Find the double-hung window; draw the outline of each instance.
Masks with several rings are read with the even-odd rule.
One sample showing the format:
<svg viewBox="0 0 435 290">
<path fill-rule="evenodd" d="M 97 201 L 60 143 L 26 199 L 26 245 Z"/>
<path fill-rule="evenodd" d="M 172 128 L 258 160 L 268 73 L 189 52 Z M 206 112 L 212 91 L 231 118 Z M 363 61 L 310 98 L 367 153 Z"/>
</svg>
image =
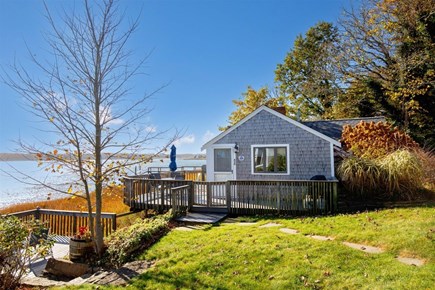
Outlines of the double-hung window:
<svg viewBox="0 0 435 290">
<path fill-rule="evenodd" d="M 288 157 L 288 145 L 252 145 L 252 152 L 253 156 L 252 163 L 253 161 L 252 168 L 253 173 L 262 174 L 288 174 L 289 170 Z"/>
</svg>

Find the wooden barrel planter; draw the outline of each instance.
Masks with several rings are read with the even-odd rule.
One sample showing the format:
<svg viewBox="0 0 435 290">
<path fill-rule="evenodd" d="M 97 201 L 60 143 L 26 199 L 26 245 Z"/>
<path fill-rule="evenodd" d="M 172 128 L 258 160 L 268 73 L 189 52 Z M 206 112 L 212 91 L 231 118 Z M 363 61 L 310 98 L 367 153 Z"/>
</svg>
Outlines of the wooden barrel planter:
<svg viewBox="0 0 435 290">
<path fill-rule="evenodd" d="M 92 241 L 80 239 L 70 239 L 69 248 L 69 257 L 71 261 L 74 261 L 81 260 L 93 252 L 94 248 L 94 242 Z"/>
</svg>

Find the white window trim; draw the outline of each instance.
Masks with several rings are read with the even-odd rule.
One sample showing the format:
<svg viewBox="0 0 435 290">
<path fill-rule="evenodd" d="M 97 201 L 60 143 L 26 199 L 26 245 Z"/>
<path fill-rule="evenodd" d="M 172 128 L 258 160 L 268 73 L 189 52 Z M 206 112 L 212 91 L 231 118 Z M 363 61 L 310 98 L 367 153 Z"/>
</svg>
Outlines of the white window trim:
<svg viewBox="0 0 435 290">
<path fill-rule="evenodd" d="M 255 145 L 251 145 L 251 153 L 250 151 L 251 157 L 251 174 L 254 175 L 269 175 L 273 176 L 282 175 L 289 175 L 290 173 L 290 159 L 289 144 L 253 144 Z M 278 173 L 266 172 L 262 173 L 254 171 L 254 161 L 255 163 L 254 156 L 254 148 L 264 148 L 267 147 L 284 147 L 286 148 L 287 162 L 287 172 L 283 173 Z"/>
</svg>

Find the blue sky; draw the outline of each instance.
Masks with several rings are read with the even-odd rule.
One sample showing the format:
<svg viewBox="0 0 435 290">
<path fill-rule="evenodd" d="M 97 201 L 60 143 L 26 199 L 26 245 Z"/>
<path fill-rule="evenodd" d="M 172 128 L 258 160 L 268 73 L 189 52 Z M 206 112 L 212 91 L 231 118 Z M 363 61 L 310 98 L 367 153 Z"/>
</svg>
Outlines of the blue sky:
<svg viewBox="0 0 435 290">
<path fill-rule="evenodd" d="M 125 0 L 120 2 L 121 9 L 125 9 L 127 18 L 136 16 L 141 8 L 140 27 L 128 46 L 139 56 L 152 52 L 145 66 L 146 75 L 133 84 L 134 93 L 142 94 L 153 90 L 165 84 L 170 84 L 149 100 L 149 106 L 153 109 L 146 121 L 159 130 L 178 128 L 185 131 L 184 137 L 177 143 L 178 153 L 199 153 L 201 145 L 220 132 L 218 127 L 226 124 L 229 115 L 235 108 L 231 100 L 240 98 L 249 84 L 256 89 L 264 85 L 273 86 L 274 72 L 277 64 L 282 62 L 298 34 L 303 34 L 319 21 L 336 21 L 341 14 L 342 8 L 351 6 L 350 0 L 177 0 L 141 1 Z M 18 59 L 25 67 L 29 60 L 26 48 L 26 43 L 35 54 L 43 56 L 47 47 L 44 41 L 43 32 L 48 30 L 44 16 L 43 2 L 26 0 L 0 0 L 0 64 L 4 66 Z M 17 148 L 13 141 L 20 138 L 32 143 L 40 133 L 37 120 L 30 113 L 22 108 L 22 97 L 0 82 L 0 152 L 12 152 Z M 47 4 L 55 13 L 63 7 L 68 10 L 73 5 L 79 8 L 81 2 L 48 0 Z"/>
</svg>

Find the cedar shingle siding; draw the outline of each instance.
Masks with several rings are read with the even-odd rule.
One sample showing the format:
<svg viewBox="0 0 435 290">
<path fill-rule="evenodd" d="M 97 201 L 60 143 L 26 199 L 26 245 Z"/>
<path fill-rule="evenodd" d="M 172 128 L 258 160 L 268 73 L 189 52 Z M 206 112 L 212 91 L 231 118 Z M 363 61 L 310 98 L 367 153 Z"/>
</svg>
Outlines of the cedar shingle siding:
<svg viewBox="0 0 435 290">
<path fill-rule="evenodd" d="M 231 132 L 219 139 L 215 144 L 228 144 L 237 143 L 239 146 L 239 152 L 237 156 L 244 155 L 244 161 L 236 160 L 236 179 L 241 180 L 268 180 L 309 179 L 315 175 L 325 175 L 328 179 L 331 178 L 331 167 L 330 144 L 329 142 L 274 115 L 264 110 L 260 112 L 249 120 L 236 128 Z M 289 157 L 290 168 L 289 175 L 251 175 L 251 163 L 252 158 L 251 145 L 260 145 L 263 144 L 289 144 Z"/>
</svg>

